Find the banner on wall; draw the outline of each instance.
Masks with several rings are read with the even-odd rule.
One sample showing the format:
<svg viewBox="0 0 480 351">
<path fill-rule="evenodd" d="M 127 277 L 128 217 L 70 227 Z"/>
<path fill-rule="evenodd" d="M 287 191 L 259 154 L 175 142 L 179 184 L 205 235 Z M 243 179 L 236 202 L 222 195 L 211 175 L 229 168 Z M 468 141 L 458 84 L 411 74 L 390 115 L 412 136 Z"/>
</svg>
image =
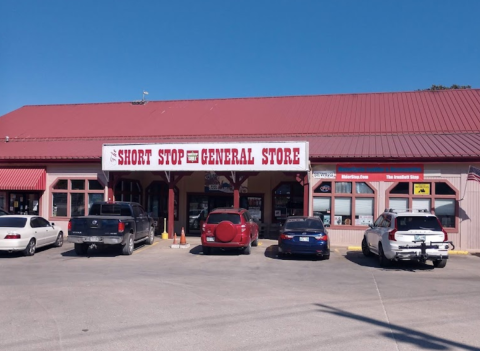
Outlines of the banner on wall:
<svg viewBox="0 0 480 351">
<path fill-rule="evenodd" d="M 424 180 L 424 164 L 336 164 L 335 169 L 323 170 L 313 170 L 313 178 L 320 179 L 329 179 L 339 181 L 390 181 L 394 182 L 407 181 L 420 181 Z"/>
</svg>

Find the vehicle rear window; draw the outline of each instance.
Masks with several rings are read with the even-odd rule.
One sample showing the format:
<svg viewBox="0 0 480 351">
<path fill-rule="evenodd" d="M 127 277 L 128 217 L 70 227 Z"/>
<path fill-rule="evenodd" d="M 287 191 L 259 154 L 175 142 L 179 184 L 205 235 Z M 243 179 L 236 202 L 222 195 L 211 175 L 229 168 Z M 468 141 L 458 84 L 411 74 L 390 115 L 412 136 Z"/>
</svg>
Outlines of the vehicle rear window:
<svg viewBox="0 0 480 351">
<path fill-rule="evenodd" d="M 323 224 L 320 220 L 312 219 L 295 219 L 291 220 L 287 220 L 285 224 L 285 230 L 306 230 L 310 229 L 317 230 L 322 230 L 324 229 Z"/>
<path fill-rule="evenodd" d="M 442 227 L 436 217 L 430 216 L 424 216 L 426 217 L 418 216 L 398 216 L 397 219 L 397 230 L 401 231 L 416 230 L 426 230 L 441 231 Z"/>
<path fill-rule="evenodd" d="M 119 216 L 131 216 L 131 211 L 129 207 L 116 204 L 93 204 L 89 212 L 89 215 L 98 215 Z"/>
<path fill-rule="evenodd" d="M 6 227 L 21 228 L 25 227 L 25 226 L 27 219 L 25 218 L 11 217 L 7 216 L 3 216 L 1 217 L 0 218 L 0 227 Z"/>
<path fill-rule="evenodd" d="M 241 224 L 240 214 L 224 213 L 211 213 L 208 218 L 207 220 L 207 224 L 217 224 L 223 221 L 229 221 L 233 223 L 234 224 Z"/>
</svg>

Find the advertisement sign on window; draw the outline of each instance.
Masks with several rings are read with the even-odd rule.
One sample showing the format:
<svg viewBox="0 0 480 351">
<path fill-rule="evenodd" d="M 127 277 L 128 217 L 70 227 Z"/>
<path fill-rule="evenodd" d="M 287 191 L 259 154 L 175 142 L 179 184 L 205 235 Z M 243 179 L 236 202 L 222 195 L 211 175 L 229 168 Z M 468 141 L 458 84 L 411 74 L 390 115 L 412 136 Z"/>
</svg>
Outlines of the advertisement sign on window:
<svg viewBox="0 0 480 351">
<path fill-rule="evenodd" d="M 417 195 L 430 195 L 430 183 L 414 183 L 414 194 Z"/>
</svg>

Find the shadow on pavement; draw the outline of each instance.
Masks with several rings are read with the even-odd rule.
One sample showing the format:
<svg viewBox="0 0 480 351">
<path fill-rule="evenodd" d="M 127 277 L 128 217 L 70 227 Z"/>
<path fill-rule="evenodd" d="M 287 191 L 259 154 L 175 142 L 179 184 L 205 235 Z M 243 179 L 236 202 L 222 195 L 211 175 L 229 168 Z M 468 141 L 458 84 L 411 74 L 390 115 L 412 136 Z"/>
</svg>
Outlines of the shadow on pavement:
<svg viewBox="0 0 480 351">
<path fill-rule="evenodd" d="M 376 319 L 353 313 L 324 304 L 316 303 L 315 305 L 321 308 L 319 312 L 325 313 L 354 320 L 385 329 L 379 334 L 385 337 L 391 338 L 394 342 L 402 344 L 409 344 L 413 345 L 415 349 L 442 350 L 450 350 L 454 348 L 459 350 L 478 351 L 479 347 L 469 345 L 459 342 L 439 337 L 410 328 Z"/>
<path fill-rule="evenodd" d="M 412 272 L 419 271 L 424 271 L 433 270 L 434 268 L 432 264 L 425 263 L 421 263 L 416 261 L 404 261 L 392 262 L 390 266 L 386 267 L 380 267 L 377 256 L 373 255 L 370 257 L 365 257 L 361 251 L 347 251 L 344 257 L 348 260 L 356 264 L 361 266 L 366 267 L 378 268 L 384 270 L 408 271 Z"/>
<path fill-rule="evenodd" d="M 208 256 L 214 255 L 217 256 L 236 256 L 243 255 L 243 249 L 241 248 L 230 248 L 224 249 L 216 248 L 212 248 L 211 252 Z M 189 251 L 191 254 L 198 255 L 203 255 L 207 256 L 203 252 L 203 250 L 202 245 L 198 245 L 194 247 Z"/>
<path fill-rule="evenodd" d="M 283 257 L 278 255 L 278 245 L 270 245 L 270 246 L 266 248 L 264 255 L 266 257 L 272 259 L 282 260 L 309 261 L 323 261 L 322 257 L 314 255 L 291 254 L 288 254 L 284 256 Z"/>
<path fill-rule="evenodd" d="M 77 255 L 74 249 L 69 250 L 61 253 L 62 257 L 88 257 L 86 258 L 95 257 L 112 257 L 123 256 L 121 253 L 121 247 L 118 245 L 110 245 L 102 246 L 100 245 L 98 246 L 94 244 L 89 247 L 89 248 L 86 254 L 81 256 Z M 136 244 L 134 248 L 134 252 L 146 246 L 146 244 L 142 243 L 140 244 Z"/>
<path fill-rule="evenodd" d="M 23 257 L 28 257 L 23 255 L 22 251 L 15 251 L 11 252 L 5 251 L 0 251 L 0 259 L 7 259 Z M 54 248 L 53 246 L 49 245 L 50 246 L 45 246 L 41 248 L 37 248 L 33 257 L 36 255 L 48 250 Z"/>
</svg>

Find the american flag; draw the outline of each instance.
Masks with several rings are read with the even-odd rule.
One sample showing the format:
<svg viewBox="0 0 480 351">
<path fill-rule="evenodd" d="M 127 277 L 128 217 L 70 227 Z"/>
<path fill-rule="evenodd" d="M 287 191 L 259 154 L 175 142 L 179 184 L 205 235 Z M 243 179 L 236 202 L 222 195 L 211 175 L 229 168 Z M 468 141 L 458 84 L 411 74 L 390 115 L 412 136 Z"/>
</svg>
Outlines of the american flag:
<svg viewBox="0 0 480 351">
<path fill-rule="evenodd" d="M 480 182 L 480 169 L 472 166 L 470 166 L 469 169 L 468 173 L 467 180 L 472 180 Z"/>
</svg>

